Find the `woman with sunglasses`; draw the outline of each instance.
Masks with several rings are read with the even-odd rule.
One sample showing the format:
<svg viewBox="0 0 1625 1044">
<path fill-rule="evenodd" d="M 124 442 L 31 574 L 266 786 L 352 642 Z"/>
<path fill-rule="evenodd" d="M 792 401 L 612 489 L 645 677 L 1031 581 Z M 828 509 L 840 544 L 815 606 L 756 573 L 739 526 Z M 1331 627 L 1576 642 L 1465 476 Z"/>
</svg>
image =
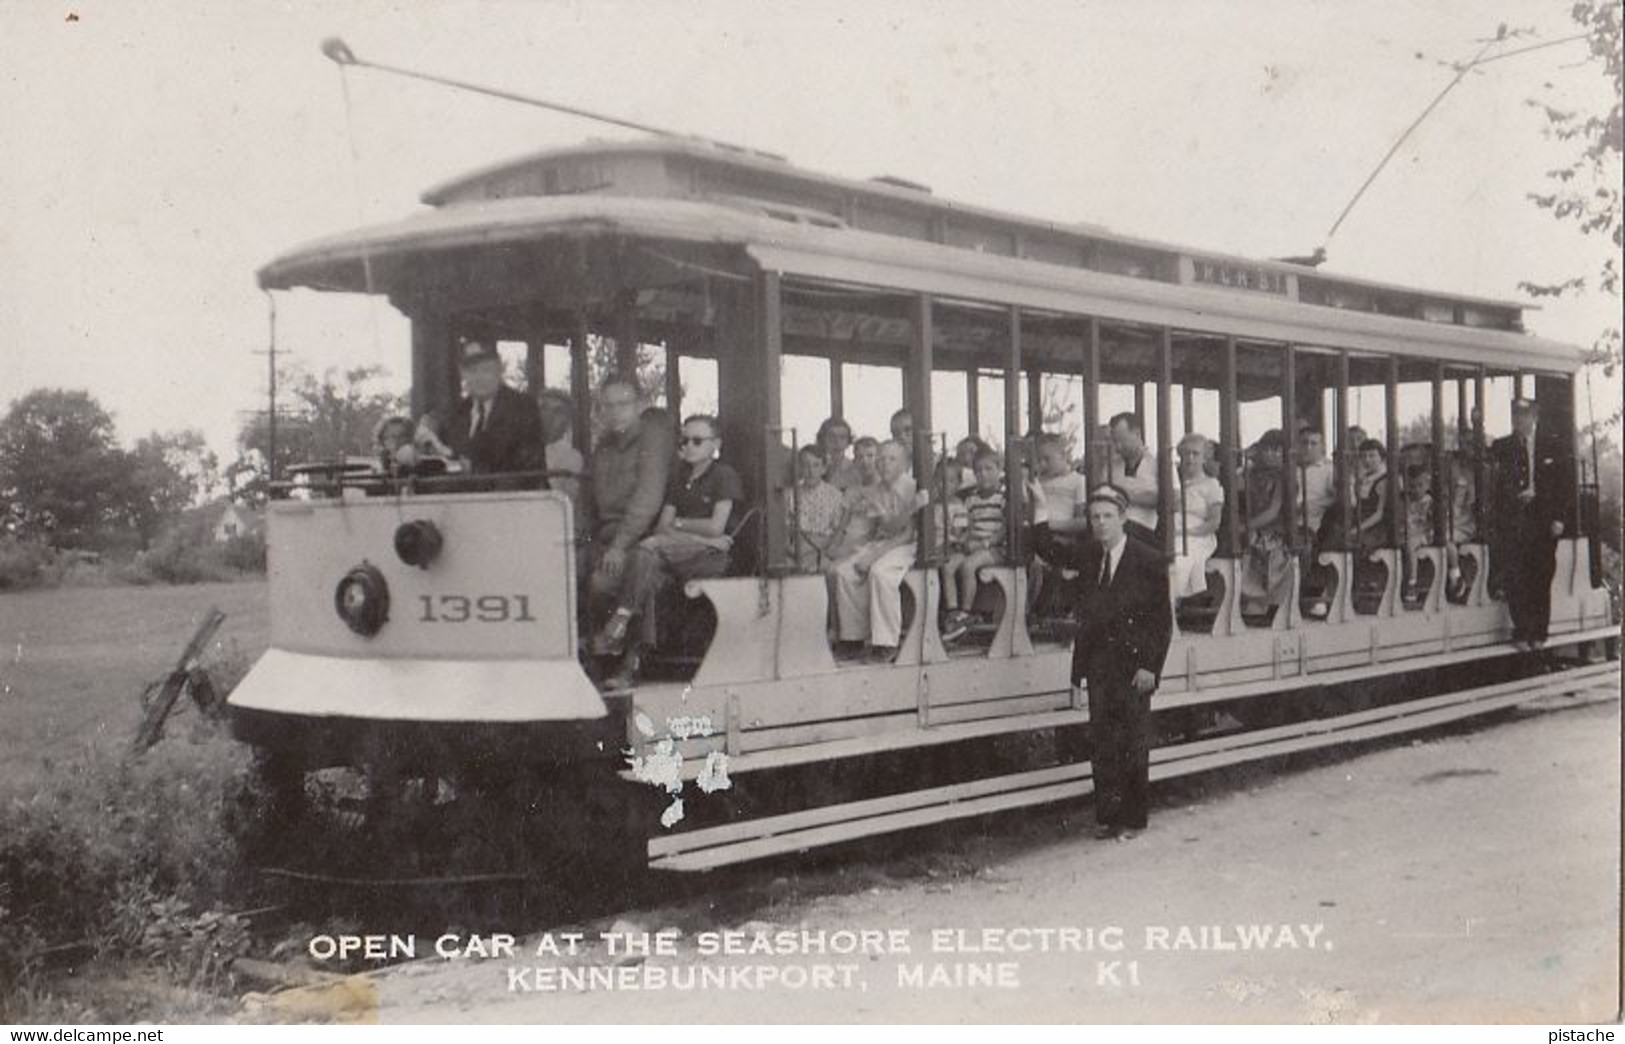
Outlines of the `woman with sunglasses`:
<svg viewBox="0 0 1625 1044">
<path fill-rule="evenodd" d="M 635 685 L 640 660 L 640 635 L 633 634 L 632 619 L 641 615 L 647 622 L 657 592 L 668 582 L 722 576 L 728 570 L 735 507 L 743 500 L 743 485 L 736 470 L 716 460 L 721 447 L 720 428 L 715 417 L 695 414 L 684 421 L 678 444 L 680 464 L 670 479 L 664 504 L 653 531 L 632 549 L 621 577 L 616 608 L 594 640 L 592 650 L 595 655 L 620 656 L 620 665 L 606 684 L 613 690 Z"/>
</svg>

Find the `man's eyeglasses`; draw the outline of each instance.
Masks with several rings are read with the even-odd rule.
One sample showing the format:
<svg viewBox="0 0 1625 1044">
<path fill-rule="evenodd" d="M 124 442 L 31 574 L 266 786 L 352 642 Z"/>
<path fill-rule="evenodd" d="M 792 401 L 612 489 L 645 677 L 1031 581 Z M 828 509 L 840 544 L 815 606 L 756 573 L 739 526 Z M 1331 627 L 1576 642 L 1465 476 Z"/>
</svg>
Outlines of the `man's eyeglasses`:
<svg viewBox="0 0 1625 1044">
<path fill-rule="evenodd" d="M 694 446 L 703 445 L 713 439 L 713 436 L 682 436 L 681 441 L 682 445 Z"/>
</svg>

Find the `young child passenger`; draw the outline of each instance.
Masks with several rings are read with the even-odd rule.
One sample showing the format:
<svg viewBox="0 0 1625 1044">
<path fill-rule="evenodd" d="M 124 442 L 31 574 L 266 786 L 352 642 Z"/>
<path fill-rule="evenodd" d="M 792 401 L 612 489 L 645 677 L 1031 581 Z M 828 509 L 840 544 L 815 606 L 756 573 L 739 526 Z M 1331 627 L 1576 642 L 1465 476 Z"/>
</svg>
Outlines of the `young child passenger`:
<svg viewBox="0 0 1625 1044">
<path fill-rule="evenodd" d="M 416 462 L 412 447 L 416 427 L 410 418 L 400 415 L 389 415 L 380 421 L 374 433 L 374 448 L 379 464 L 384 472 L 393 473 L 402 468 L 409 467 Z"/>
<path fill-rule="evenodd" d="M 808 445 L 800 448 L 796 457 L 797 482 L 795 490 L 785 492 L 786 514 L 793 518 L 796 543 L 795 555 L 797 567 L 801 572 L 810 573 L 822 572 L 831 562 L 829 555 L 844 527 L 844 503 L 842 491 L 826 480 L 826 459 L 818 446 Z"/>
<path fill-rule="evenodd" d="M 1404 554 L 1404 569 L 1406 597 L 1413 600 L 1418 596 L 1418 550 L 1431 544 L 1433 540 L 1434 506 L 1432 491 L 1432 474 L 1430 470 L 1418 465 L 1411 465 L 1406 472 L 1405 502 L 1406 508 L 1406 528 Z"/>
<path fill-rule="evenodd" d="M 947 642 L 960 638 L 976 618 L 972 611 L 978 588 L 977 570 L 985 566 L 1003 564 L 1006 539 L 1006 496 L 999 453 L 989 448 L 977 452 L 974 463 L 974 484 L 959 495 L 965 509 L 967 523 L 963 538 L 949 546 L 950 554 L 942 567 L 944 604 L 947 609 L 942 636 Z"/>
<path fill-rule="evenodd" d="M 1448 491 L 1448 499 L 1438 507 L 1446 512 L 1446 541 L 1445 548 L 1447 565 L 1446 594 L 1449 599 L 1459 603 L 1465 601 L 1468 593 L 1466 580 L 1462 571 L 1460 546 L 1477 540 L 1477 521 L 1475 515 L 1476 493 L 1475 478 L 1471 462 L 1461 450 L 1446 455 L 1445 485 Z"/>
</svg>

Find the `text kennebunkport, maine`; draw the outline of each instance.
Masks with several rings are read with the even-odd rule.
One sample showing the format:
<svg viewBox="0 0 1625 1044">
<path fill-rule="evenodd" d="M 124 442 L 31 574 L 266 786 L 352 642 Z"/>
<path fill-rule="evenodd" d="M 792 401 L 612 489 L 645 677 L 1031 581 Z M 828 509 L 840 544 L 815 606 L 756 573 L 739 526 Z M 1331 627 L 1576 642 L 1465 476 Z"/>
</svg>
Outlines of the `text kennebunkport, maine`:
<svg viewBox="0 0 1625 1044">
<path fill-rule="evenodd" d="M 753 927 L 686 934 L 676 929 L 653 931 L 547 932 L 522 940 L 511 934 L 464 935 L 451 933 L 421 940 L 411 935 L 321 935 L 311 939 L 306 951 L 316 961 L 396 962 L 417 959 L 498 961 L 511 992 L 564 992 L 646 990 L 870 989 L 871 978 L 892 989 L 1020 988 L 1024 969 L 1081 971 L 1090 985 L 1112 989 L 1142 985 L 1141 961 L 1154 955 L 1333 950 L 1322 923 L 1203 924 L 1199 925 L 958 927 L 925 929 L 893 928 L 848 929 Z"/>
</svg>

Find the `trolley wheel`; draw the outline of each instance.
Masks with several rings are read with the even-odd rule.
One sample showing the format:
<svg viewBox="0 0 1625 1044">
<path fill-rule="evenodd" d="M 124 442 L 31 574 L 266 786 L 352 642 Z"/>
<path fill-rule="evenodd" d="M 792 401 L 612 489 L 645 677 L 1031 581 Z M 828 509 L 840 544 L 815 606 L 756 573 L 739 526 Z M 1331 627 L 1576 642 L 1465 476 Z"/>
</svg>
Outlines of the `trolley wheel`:
<svg viewBox="0 0 1625 1044">
<path fill-rule="evenodd" d="M 291 754 L 261 748 L 256 750 L 242 801 L 241 844 L 251 862 L 265 858 L 298 834 L 300 826 L 309 819 L 310 806 L 306 788 L 306 774 L 302 763 Z"/>
</svg>

